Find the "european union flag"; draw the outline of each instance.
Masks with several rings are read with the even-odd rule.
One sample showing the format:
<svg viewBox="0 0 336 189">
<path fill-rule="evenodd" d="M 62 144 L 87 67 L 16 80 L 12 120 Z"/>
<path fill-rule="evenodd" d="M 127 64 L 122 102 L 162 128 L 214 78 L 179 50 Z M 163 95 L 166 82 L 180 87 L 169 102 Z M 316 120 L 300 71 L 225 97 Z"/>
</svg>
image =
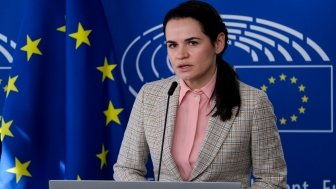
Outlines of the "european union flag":
<svg viewBox="0 0 336 189">
<path fill-rule="evenodd" d="M 236 69 L 243 81 L 247 81 L 252 85 L 266 92 L 274 105 L 275 113 L 278 119 L 277 122 L 280 132 L 295 133 L 328 133 L 333 132 L 333 120 L 332 71 L 332 66 L 328 65 L 280 65 L 278 66 L 237 66 Z"/>
<path fill-rule="evenodd" d="M 126 122 L 123 104 L 120 97 L 122 96 L 119 69 L 114 57 L 113 45 L 101 1 L 97 0 L 68 0 L 64 1 L 54 0 L 30 0 L 25 2 L 26 11 L 22 23 L 13 65 L 9 75 L 5 91 L 6 98 L 1 123 L 1 139 L 3 146 L 0 168 L 0 188 L 10 189 L 15 188 L 48 188 L 48 180 L 55 179 L 91 179 L 112 179 L 113 172 L 112 167 L 116 159 Z"/>
</svg>

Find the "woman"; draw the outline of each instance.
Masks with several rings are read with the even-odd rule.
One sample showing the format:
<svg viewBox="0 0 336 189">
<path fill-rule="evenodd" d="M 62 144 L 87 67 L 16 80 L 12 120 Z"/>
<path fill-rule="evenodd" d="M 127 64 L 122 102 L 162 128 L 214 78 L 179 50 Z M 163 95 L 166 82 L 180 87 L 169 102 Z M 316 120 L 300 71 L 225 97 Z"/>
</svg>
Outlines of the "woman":
<svg viewBox="0 0 336 189">
<path fill-rule="evenodd" d="M 276 120 L 271 103 L 264 92 L 242 83 L 233 69 L 221 58 L 227 45 L 228 35 L 225 25 L 216 10 L 207 3 L 199 1 L 186 1 L 167 13 L 164 19 L 163 26 L 169 58 L 176 75 L 166 79 L 145 84 L 141 89 L 136 99 L 124 137 L 117 162 L 114 166 L 114 179 L 121 181 L 145 180 L 147 158 L 150 153 L 153 163 L 155 176 L 158 174 L 160 161 L 161 145 L 164 128 L 167 98 L 167 92 L 172 83 L 176 81 L 178 85 L 170 100 L 171 106 L 169 106 L 164 147 L 162 153 L 162 166 L 160 172 L 160 181 L 194 181 L 198 182 L 215 181 L 222 181 L 241 182 L 244 189 L 250 186 L 251 173 L 255 178 L 251 188 L 285 188 L 287 171 L 282 148 L 276 124 Z"/>
</svg>

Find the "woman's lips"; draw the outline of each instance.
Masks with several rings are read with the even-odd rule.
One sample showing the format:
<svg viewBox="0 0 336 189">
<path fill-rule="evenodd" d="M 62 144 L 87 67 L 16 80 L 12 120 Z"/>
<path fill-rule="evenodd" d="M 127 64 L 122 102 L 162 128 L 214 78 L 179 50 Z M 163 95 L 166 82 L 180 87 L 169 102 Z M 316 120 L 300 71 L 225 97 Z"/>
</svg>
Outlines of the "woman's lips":
<svg viewBox="0 0 336 189">
<path fill-rule="evenodd" d="M 186 64 L 182 64 L 178 66 L 178 69 L 182 71 L 186 71 L 191 70 L 189 69 L 193 66 L 192 65 Z"/>
</svg>

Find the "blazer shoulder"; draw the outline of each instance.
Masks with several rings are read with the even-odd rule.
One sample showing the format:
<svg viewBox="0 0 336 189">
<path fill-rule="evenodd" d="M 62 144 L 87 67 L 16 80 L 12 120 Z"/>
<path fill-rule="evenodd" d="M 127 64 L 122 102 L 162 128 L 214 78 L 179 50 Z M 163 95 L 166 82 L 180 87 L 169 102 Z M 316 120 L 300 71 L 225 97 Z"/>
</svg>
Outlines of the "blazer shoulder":
<svg viewBox="0 0 336 189">
<path fill-rule="evenodd" d="M 267 97 L 266 91 L 265 93 L 263 90 L 256 88 L 241 81 L 239 82 L 240 86 L 240 91 L 242 96 L 246 96 L 255 97 L 253 98 L 258 97 Z"/>
<path fill-rule="evenodd" d="M 179 82 L 178 78 L 175 76 L 171 76 L 165 79 L 158 80 L 150 82 L 147 83 L 142 86 L 141 91 L 145 93 L 146 94 L 154 94 L 158 95 L 162 93 L 166 94 L 168 91 L 171 85 L 174 81 Z"/>
<path fill-rule="evenodd" d="M 240 83 L 240 90 L 242 102 L 245 105 L 249 105 L 247 106 L 252 107 L 256 108 L 256 107 L 261 105 L 265 105 L 269 106 L 269 105 L 273 106 L 266 92 L 260 89 L 254 87 L 245 83 L 241 82 Z"/>
</svg>

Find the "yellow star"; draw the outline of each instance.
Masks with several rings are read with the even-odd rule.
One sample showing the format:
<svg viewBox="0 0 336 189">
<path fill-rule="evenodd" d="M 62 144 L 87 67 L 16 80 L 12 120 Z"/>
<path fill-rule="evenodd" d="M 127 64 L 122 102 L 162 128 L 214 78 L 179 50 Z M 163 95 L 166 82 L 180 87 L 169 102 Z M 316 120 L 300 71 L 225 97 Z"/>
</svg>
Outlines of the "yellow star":
<svg viewBox="0 0 336 189">
<path fill-rule="evenodd" d="M 14 77 L 13 78 L 9 76 L 8 83 L 6 87 L 4 89 L 6 93 L 6 97 L 8 97 L 8 96 L 11 91 L 18 92 L 18 90 L 16 86 L 15 87 L 15 83 L 18 77 L 18 75 Z"/>
<path fill-rule="evenodd" d="M 115 109 L 111 101 L 109 101 L 108 109 L 104 111 L 105 117 L 106 115 L 106 126 L 112 121 L 117 122 L 115 123 L 120 124 L 120 120 L 119 120 L 118 116 L 123 110 L 123 108 Z"/>
<path fill-rule="evenodd" d="M 100 169 L 102 169 L 104 165 L 107 166 L 107 162 L 106 159 L 107 153 L 110 151 L 106 150 L 105 149 L 104 145 L 102 145 L 102 151 L 101 153 L 96 155 L 100 160 L 101 162 Z"/>
<path fill-rule="evenodd" d="M 76 39 L 76 49 L 83 43 L 88 44 L 86 45 L 90 46 L 90 42 L 88 38 L 89 34 L 93 31 L 91 30 L 84 30 L 84 29 L 81 24 L 80 22 L 78 25 L 78 31 L 75 33 L 69 34 L 69 36 L 75 39 Z"/>
<path fill-rule="evenodd" d="M 293 122 L 297 122 L 298 117 L 294 114 L 291 116 L 291 121 Z"/>
<path fill-rule="evenodd" d="M 287 76 L 283 73 L 279 76 L 281 81 L 285 81 Z"/>
<path fill-rule="evenodd" d="M 270 84 L 275 84 L 276 79 L 272 76 L 268 79 Z"/>
<path fill-rule="evenodd" d="M 56 29 L 61 32 L 66 32 L 66 26 L 65 25 L 58 28 Z"/>
<path fill-rule="evenodd" d="M 11 120 L 7 122 L 6 123 L 4 119 L 2 119 L 1 122 L 0 135 L 1 133 L 1 140 L 2 142 L 6 135 L 7 136 L 13 137 L 13 135 L 11 131 L 10 130 L 10 126 L 12 125 L 13 121 L 14 120 Z"/>
<path fill-rule="evenodd" d="M 301 98 L 303 103 L 307 103 L 309 98 L 305 95 Z"/>
<path fill-rule="evenodd" d="M 280 124 L 283 125 L 285 125 L 287 121 L 286 119 L 282 117 L 280 120 Z"/>
<path fill-rule="evenodd" d="M 306 109 L 302 106 L 298 109 L 300 114 L 304 114 Z"/>
<path fill-rule="evenodd" d="M 290 79 L 292 84 L 296 84 L 298 79 L 294 76 Z"/>
<path fill-rule="evenodd" d="M 299 87 L 298 87 L 300 92 L 304 92 L 305 90 L 305 86 L 301 84 Z"/>
<path fill-rule="evenodd" d="M 114 64 L 109 65 L 108 62 L 107 58 L 105 56 L 104 65 L 96 68 L 103 73 L 102 77 L 102 81 L 104 81 L 106 77 L 112 80 L 114 80 L 114 78 L 112 74 L 113 69 L 116 69 L 114 68 L 118 65 Z"/>
<path fill-rule="evenodd" d="M 28 161 L 22 164 L 17 158 L 16 156 L 15 159 L 15 167 L 8 169 L 7 168 L 7 172 L 13 173 L 16 174 L 16 183 L 18 183 L 22 176 L 27 176 L 32 177 L 28 170 L 27 169 L 31 161 Z"/>
<path fill-rule="evenodd" d="M 56 30 L 62 32 L 64 32 L 65 34 L 66 30 L 66 25 L 64 25 L 62 26 L 57 28 Z M 65 18 L 66 20 L 66 17 Z"/>
<path fill-rule="evenodd" d="M 27 61 L 29 61 L 32 55 L 35 54 L 42 55 L 41 51 L 38 48 L 38 46 L 41 40 L 41 38 L 38 39 L 34 41 L 33 42 L 29 36 L 28 34 L 27 36 L 27 40 L 26 38 L 27 44 L 21 48 L 22 51 L 26 51 L 27 53 Z"/>
<path fill-rule="evenodd" d="M 263 84 L 261 87 L 261 91 L 262 89 L 265 93 L 266 92 L 268 87 L 267 86 Z"/>
</svg>

